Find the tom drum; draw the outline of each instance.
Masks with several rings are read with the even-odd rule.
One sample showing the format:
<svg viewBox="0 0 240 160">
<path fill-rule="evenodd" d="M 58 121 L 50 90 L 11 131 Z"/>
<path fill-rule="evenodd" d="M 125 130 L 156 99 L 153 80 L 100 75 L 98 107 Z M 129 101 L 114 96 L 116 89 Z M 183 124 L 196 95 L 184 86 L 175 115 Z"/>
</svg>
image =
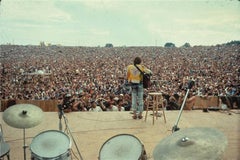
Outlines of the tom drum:
<svg viewBox="0 0 240 160">
<path fill-rule="evenodd" d="M 50 130 L 42 132 L 41 133 L 34 137 L 31 144 L 30 145 L 31 155 L 31 159 L 34 160 L 70 160 L 70 146 L 71 148 L 70 142 L 70 138 L 63 132 L 56 130 Z"/>
<path fill-rule="evenodd" d="M 99 160 L 146 160 L 147 158 L 145 150 L 143 145 L 138 138 L 132 135 L 126 134 L 119 134 L 121 135 L 117 135 L 107 140 L 103 145 L 100 150 L 99 156 Z"/>
</svg>

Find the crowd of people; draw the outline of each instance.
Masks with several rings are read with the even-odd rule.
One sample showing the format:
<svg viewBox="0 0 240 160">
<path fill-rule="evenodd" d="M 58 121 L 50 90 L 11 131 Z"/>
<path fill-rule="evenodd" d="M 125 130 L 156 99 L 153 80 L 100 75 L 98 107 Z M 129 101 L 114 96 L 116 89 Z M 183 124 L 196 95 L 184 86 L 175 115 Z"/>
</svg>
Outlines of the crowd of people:
<svg viewBox="0 0 240 160">
<path fill-rule="evenodd" d="M 190 80 L 196 82 L 191 91 L 191 95 L 200 95 L 207 96 L 211 95 L 218 96 L 239 96 L 240 58 L 240 45 L 236 44 L 209 46 L 179 47 L 112 47 L 82 47 L 60 46 L 53 45 L 49 46 L 38 46 L 0 45 L 0 100 L 7 100 L 11 99 L 18 100 L 63 100 L 70 96 L 72 106 L 72 110 L 90 111 L 97 106 L 101 106 L 97 110 L 106 111 L 115 110 L 122 111 L 131 109 L 131 99 L 130 88 L 127 82 L 126 72 L 126 67 L 133 62 L 134 57 L 141 57 L 143 64 L 152 71 L 153 76 L 151 78 L 152 86 L 144 91 L 145 99 L 149 91 L 155 91 L 162 92 L 169 103 L 184 96 L 186 89 L 186 83 Z"/>
</svg>

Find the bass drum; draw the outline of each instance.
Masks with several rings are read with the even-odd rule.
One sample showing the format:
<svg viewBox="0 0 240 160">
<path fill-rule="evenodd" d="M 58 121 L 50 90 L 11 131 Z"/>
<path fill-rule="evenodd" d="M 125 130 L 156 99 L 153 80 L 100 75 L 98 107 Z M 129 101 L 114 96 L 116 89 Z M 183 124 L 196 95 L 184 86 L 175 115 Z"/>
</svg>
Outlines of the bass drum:
<svg viewBox="0 0 240 160">
<path fill-rule="evenodd" d="M 132 135 L 126 134 L 119 134 L 121 135 L 117 135 L 107 140 L 103 145 L 100 150 L 98 159 L 101 160 L 145 160 L 147 159 L 146 152 L 143 145 L 138 138 Z"/>
<path fill-rule="evenodd" d="M 69 160 L 71 159 L 70 152 L 71 143 L 70 142 L 70 138 L 63 132 L 56 130 L 50 130 L 42 132 L 35 137 L 33 139 L 31 145 L 30 143 L 31 156 L 31 160 Z"/>
</svg>

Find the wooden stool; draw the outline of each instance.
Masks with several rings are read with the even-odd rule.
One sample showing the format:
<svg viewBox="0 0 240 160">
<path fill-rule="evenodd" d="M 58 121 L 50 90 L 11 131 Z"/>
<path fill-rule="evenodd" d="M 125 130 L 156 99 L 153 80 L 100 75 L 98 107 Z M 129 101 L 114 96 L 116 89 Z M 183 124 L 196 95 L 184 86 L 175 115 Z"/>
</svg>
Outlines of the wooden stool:
<svg viewBox="0 0 240 160">
<path fill-rule="evenodd" d="M 147 120 L 148 110 L 151 109 L 152 109 L 153 113 L 153 124 L 154 126 L 155 116 L 157 120 L 158 116 L 158 108 L 159 104 L 161 104 L 164 118 L 165 124 L 166 122 L 165 112 L 164 109 L 163 98 L 162 93 L 156 92 L 152 92 L 147 94 L 151 97 L 148 97 L 147 101 L 146 112 L 145 117 L 145 121 Z"/>
</svg>

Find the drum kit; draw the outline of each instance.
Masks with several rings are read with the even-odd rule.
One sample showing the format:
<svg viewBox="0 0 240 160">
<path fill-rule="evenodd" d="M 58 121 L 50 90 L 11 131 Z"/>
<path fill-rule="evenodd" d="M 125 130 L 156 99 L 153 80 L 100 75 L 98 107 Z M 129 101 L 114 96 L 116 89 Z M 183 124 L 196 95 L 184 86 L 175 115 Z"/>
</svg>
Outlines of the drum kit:
<svg viewBox="0 0 240 160">
<path fill-rule="evenodd" d="M 66 129 L 70 135 L 71 136 L 69 138 L 69 136 L 62 131 L 54 130 L 50 130 L 44 131 L 40 133 L 35 137 L 33 139 L 31 145 L 30 143 L 31 156 L 31 160 L 70 160 L 70 154 L 71 142 L 70 138 L 74 140 L 68 125 L 67 124 L 67 120 L 62 110 L 61 113 L 61 117 L 64 117 L 65 122 L 66 126 Z M 25 140 L 25 129 L 34 127 L 41 123 L 41 122 L 43 118 L 43 111 L 38 107 L 34 105 L 30 104 L 16 104 L 6 109 L 3 114 L 3 119 L 9 126 L 20 129 L 23 129 L 23 142 L 24 160 L 26 160 L 26 150 L 27 146 Z M 80 157 L 82 159 L 81 154 Z"/>
<path fill-rule="evenodd" d="M 153 152 L 153 156 L 154 160 L 181 160 L 194 159 L 198 160 L 207 159 L 216 160 L 220 159 L 227 145 L 227 139 L 222 132 L 218 131 L 217 129 L 204 127 L 197 128 L 189 128 L 178 131 L 163 139 L 157 144 Z M 70 139 L 64 132 L 55 130 L 49 130 L 41 133 L 34 137 L 30 146 L 32 160 L 70 160 Z M 102 146 L 100 150 L 98 160 L 107 160 L 112 159 L 116 160 L 120 159 L 133 160 L 133 159 L 140 160 L 148 160 L 144 146 L 138 138 L 129 134 L 120 134 L 108 139 Z M 41 123 L 43 116 L 43 112 L 39 107 L 29 104 L 16 104 L 5 110 L 3 114 L 3 120 L 10 126 L 16 128 L 23 129 L 23 140 L 24 160 L 26 160 L 26 149 L 27 147 L 25 143 L 25 129 L 34 127 Z"/>
<path fill-rule="evenodd" d="M 41 122 L 43 118 L 43 114 L 42 110 L 38 107 L 34 105 L 30 104 L 16 104 L 6 109 L 3 114 L 3 119 L 9 126 L 20 129 L 23 129 L 23 146 L 24 156 L 24 160 L 26 160 L 26 148 L 27 148 L 25 140 L 25 129 L 34 127 L 41 123 Z"/>
</svg>

